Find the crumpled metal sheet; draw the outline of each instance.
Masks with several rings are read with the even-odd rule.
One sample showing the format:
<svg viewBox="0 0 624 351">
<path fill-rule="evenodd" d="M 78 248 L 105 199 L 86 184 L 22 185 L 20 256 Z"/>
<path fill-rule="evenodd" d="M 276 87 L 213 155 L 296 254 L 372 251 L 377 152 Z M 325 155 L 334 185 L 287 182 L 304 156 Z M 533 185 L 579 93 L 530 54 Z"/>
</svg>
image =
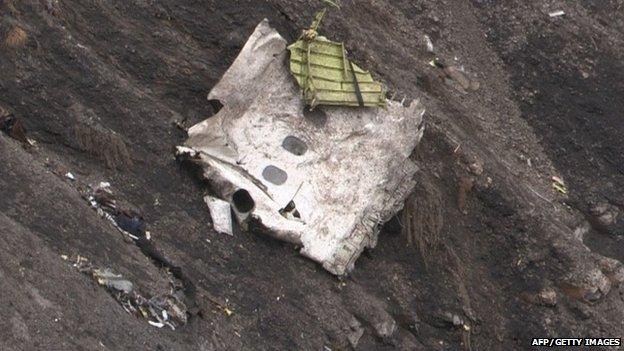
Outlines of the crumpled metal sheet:
<svg viewBox="0 0 624 351">
<path fill-rule="evenodd" d="M 389 100 L 386 108 L 318 107 L 312 112 L 307 109 L 296 82 L 289 72 L 286 42 L 264 19 L 257 27 L 233 64 L 207 97 L 218 100 L 224 105 L 216 115 L 190 128 L 188 141 L 178 149 L 178 153 L 194 160 L 203 167 L 205 177 L 212 182 L 218 197 L 231 203 L 238 220 L 242 223 L 254 223 L 268 234 L 300 246 L 302 254 L 320 263 L 333 274 L 342 275 L 349 272 L 364 248 L 376 246 L 378 227 L 401 209 L 404 201 L 415 185 L 416 165 L 408 158 L 423 135 L 422 118 L 425 109 L 415 100 L 409 107 Z"/>
</svg>

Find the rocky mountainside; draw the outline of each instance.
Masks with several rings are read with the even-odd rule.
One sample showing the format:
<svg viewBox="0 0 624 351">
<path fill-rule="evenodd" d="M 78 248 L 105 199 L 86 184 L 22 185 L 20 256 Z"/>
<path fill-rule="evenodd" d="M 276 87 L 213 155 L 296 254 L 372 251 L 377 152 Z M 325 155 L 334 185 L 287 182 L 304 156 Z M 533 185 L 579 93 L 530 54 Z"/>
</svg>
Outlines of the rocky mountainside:
<svg viewBox="0 0 624 351">
<path fill-rule="evenodd" d="M 416 187 L 403 212 L 384 227 L 376 249 L 364 253 L 350 276 L 339 280 L 297 253 L 297 248 L 252 232 L 241 232 L 232 237 L 214 232 L 202 195 L 211 191 L 192 165 L 175 160 L 174 147 L 186 140 L 186 128 L 217 113 L 219 106 L 205 99 L 258 23 L 265 18 L 289 41 L 296 39 L 320 5 L 315 1 L 292 0 L 186 1 L 0 0 L 0 193 L 0 301 L 2 305 L 0 348 L 8 350 L 293 350 L 526 350 L 534 337 L 621 337 L 624 329 L 624 213 L 624 81 L 622 0 L 539 1 L 445 0 L 344 0 L 342 9 L 329 15 L 321 31 L 335 41 L 343 41 L 352 59 L 390 87 L 393 99 L 419 100 L 426 108 L 425 135 L 412 157 L 420 166 Z M 174 328 L 149 325 L 164 305 L 169 312 L 181 310 Z M 130 238 L 115 227 L 115 223 L 130 233 L 145 225 L 150 237 Z M 107 196 L 114 196 L 122 214 L 107 215 Z M 120 293 L 118 282 L 132 282 L 134 296 Z M 105 267 L 124 278 L 102 279 Z M 102 182 L 111 183 L 106 194 L 93 189 Z"/>
</svg>

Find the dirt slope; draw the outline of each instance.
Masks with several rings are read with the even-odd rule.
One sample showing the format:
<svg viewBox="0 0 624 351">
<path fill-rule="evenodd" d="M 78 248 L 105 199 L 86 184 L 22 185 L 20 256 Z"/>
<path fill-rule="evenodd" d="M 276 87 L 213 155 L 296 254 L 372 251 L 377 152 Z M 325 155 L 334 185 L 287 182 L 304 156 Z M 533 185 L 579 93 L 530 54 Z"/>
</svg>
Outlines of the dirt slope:
<svg viewBox="0 0 624 351">
<path fill-rule="evenodd" d="M 294 39 L 309 21 L 317 3 L 309 1 L 150 1 L 0 0 L 0 106 L 22 120 L 35 147 L 28 147 L 0 132 L 0 226 L 3 230 L 0 251 L 1 350 L 96 350 L 146 349 L 151 350 L 340 350 L 354 347 L 359 350 L 525 350 L 532 337 L 621 337 L 624 329 L 623 269 L 624 201 L 624 123 L 621 115 L 623 22 L 620 1 L 493 1 L 489 0 L 345 1 L 341 12 L 330 16 L 322 30 L 334 39 L 343 41 L 354 59 L 388 84 L 397 99 L 420 99 L 427 108 L 427 132 L 414 157 L 423 169 L 407 215 L 387 224 L 376 249 L 360 257 L 353 274 L 341 282 L 298 254 L 296 248 L 250 232 L 230 237 L 214 233 L 201 194 L 209 190 L 190 166 L 176 162 L 172 149 L 187 137 L 177 125 L 190 126 L 216 112 L 205 96 L 234 58 L 257 23 L 265 17 L 288 39 Z M 179 268 L 194 286 L 184 293 L 191 317 L 189 323 L 176 331 L 156 328 L 125 312 L 109 293 L 61 257 L 82 255 L 98 266 L 109 267 L 129 278 L 145 296 L 166 292 L 170 275 L 90 208 L 81 195 L 87 185 L 109 180 L 117 197 L 144 214 L 155 247 Z M 479 88 L 466 90 L 427 63 L 436 56 L 448 64 L 463 67 Z M 553 191 L 551 176 L 563 177 L 570 195 Z M 436 54 L 427 53 L 424 34 L 431 36 Z M 413 223 L 411 233 L 401 233 L 400 224 Z M 564 17 L 549 18 L 549 11 L 565 10 Z M 64 177 L 71 170 L 77 181 Z"/>
</svg>

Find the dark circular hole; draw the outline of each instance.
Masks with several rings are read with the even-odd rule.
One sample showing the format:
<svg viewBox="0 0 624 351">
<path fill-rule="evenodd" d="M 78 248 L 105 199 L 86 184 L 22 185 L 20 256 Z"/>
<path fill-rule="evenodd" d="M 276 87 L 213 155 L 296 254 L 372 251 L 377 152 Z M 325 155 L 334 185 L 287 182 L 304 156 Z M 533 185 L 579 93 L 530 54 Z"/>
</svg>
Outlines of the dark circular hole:
<svg viewBox="0 0 624 351">
<path fill-rule="evenodd" d="M 320 107 L 316 107 L 315 109 L 311 111 L 307 108 L 304 108 L 303 114 L 305 119 L 313 124 L 314 126 L 319 127 L 323 127 L 326 123 L 328 119 L 327 115 Z"/>
<path fill-rule="evenodd" d="M 208 100 L 208 104 L 209 104 L 213 111 L 213 115 L 218 113 L 223 107 L 223 105 L 220 100 L 216 99 L 210 99 L 212 100 Z"/>
<path fill-rule="evenodd" d="M 307 146 L 304 141 L 294 136 L 288 136 L 283 140 L 282 147 L 285 149 L 295 155 L 300 156 L 306 153 L 307 149 Z"/>
<path fill-rule="evenodd" d="M 287 173 L 281 169 L 273 165 L 269 165 L 264 169 L 262 174 L 265 179 L 270 182 L 276 185 L 282 185 L 287 181 L 288 177 Z"/>
<path fill-rule="evenodd" d="M 253 199 L 248 191 L 244 189 L 238 189 L 232 196 L 232 200 L 233 204 L 238 211 L 242 213 L 247 213 L 252 211 L 255 205 L 255 203 Z"/>
</svg>

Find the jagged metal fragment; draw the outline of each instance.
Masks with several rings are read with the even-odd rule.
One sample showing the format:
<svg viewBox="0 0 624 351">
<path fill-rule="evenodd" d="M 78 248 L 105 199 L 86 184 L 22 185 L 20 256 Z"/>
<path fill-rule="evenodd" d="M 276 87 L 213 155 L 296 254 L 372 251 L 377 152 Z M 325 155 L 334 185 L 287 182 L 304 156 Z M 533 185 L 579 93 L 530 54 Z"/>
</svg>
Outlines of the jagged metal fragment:
<svg viewBox="0 0 624 351">
<path fill-rule="evenodd" d="M 212 196 L 205 196 L 204 200 L 207 205 L 209 209 L 215 231 L 229 235 L 233 235 L 233 231 L 231 213 L 231 206 L 229 202 L 216 198 Z"/>
<path fill-rule="evenodd" d="M 289 71 L 285 40 L 264 20 L 258 26 L 232 65 L 207 97 L 212 100 L 219 100 L 223 106 L 217 114 L 189 129 L 189 138 L 184 146 L 178 147 L 178 154 L 185 155 L 202 166 L 206 178 L 211 181 L 218 197 L 232 204 L 232 209 L 241 225 L 252 222 L 265 233 L 300 246 L 302 254 L 320 263 L 330 272 L 342 276 L 352 269 L 355 261 L 365 247 L 375 247 L 379 227 L 402 208 L 404 200 L 414 187 L 417 166 L 408 158 L 424 132 L 421 125 L 424 110 L 416 100 L 409 107 L 389 100 L 386 108 L 354 108 L 339 106 L 320 106 L 309 112 Z"/>
</svg>

